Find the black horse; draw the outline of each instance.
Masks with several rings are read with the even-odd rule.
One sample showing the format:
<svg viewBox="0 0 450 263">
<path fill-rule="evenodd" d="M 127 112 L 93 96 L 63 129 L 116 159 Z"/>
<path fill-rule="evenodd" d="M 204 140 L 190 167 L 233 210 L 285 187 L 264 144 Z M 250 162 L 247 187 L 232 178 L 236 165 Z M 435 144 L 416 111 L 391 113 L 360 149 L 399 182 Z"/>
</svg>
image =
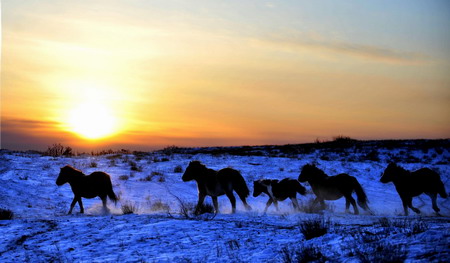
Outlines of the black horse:
<svg viewBox="0 0 450 263">
<path fill-rule="evenodd" d="M 308 182 L 317 198 L 313 202 L 314 206 L 318 202 L 320 202 L 323 210 L 325 206 L 324 200 L 336 200 L 345 197 L 346 201 L 346 212 L 349 212 L 350 203 L 353 207 L 355 214 L 360 214 L 354 198 L 352 197 L 352 193 L 356 192 L 359 206 L 365 210 L 371 212 L 367 204 L 368 200 L 366 195 L 363 189 L 355 177 L 349 175 L 344 173 L 333 176 L 326 175 L 322 170 L 311 164 L 308 164 L 303 167 L 298 179 L 301 182 Z"/>
<path fill-rule="evenodd" d="M 390 163 L 385 170 L 380 180 L 383 183 L 393 182 L 398 193 L 402 201 L 405 215 L 408 216 L 408 207 L 418 214 L 420 213 L 420 210 L 412 206 L 412 198 L 423 193 L 427 194 L 432 199 L 432 206 L 435 212 L 439 213 L 440 209 L 438 208 L 436 200 L 438 193 L 443 199 L 448 197 L 443 183 L 440 178 L 439 174 L 428 168 L 424 168 L 411 172 L 399 166 L 394 163 Z"/>
<path fill-rule="evenodd" d="M 231 168 L 225 168 L 218 171 L 209 168 L 197 161 L 191 161 L 183 174 L 182 179 L 185 182 L 193 180 L 197 181 L 198 193 L 198 201 L 196 209 L 197 211 L 203 203 L 205 198 L 207 195 L 211 196 L 216 213 L 219 213 L 217 197 L 226 194 L 230 201 L 232 206 L 232 213 L 235 213 L 236 207 L 236 200 L 233 191 L 237 193 L 247 210 L 251 210 L 251 207 L 247 204 L 246 199 L 249 194 L 249 190 L 244 179 L 240 173 L 240 172 Z"/>
<path fill-rule="evenodd" d="M 110 177 L 107 173 L 101 172 L 95 172 L 91 174 L 86 176 L 79 170 L 78 170 L 68 165 L 60 169 L 60 173 L 56 181 L 56 185 L 60 186 L 66 183 L 69 183 L 71 187 L 74 194 L 74 198 L 71 204 L 68 214 L 71 214 L 76 202 L 78 202 L 80 207 L 80 213 L 84 213 L 84 210 L 81 197 L 88 198 L 93 198 L 99 196 L 103 202 L 103 206 L 106 210 L 107 196 L 116 203 L 118 199 L 113 191 Z"/>
<path fill-rule="evenodd" d="M 278 201 L 283 201 L 288 198 L 290 198 L 294 207 L 298 212 L 299 208 L 298 202 L 296 197 L 297 193 L 305 196 L 306 190 L 297 180 L 293 179 L 286 178 L 279 181 L 280 180 L 263 179 L 254 181 L 254 191 L 253 196 L 256 197 L 263 193 L 267 194 L 269 196 L 269 200 L 267 202 L 264 212 L 265 214 L 269 207 L 273 203 L 278 212 Z"/>
</svg>

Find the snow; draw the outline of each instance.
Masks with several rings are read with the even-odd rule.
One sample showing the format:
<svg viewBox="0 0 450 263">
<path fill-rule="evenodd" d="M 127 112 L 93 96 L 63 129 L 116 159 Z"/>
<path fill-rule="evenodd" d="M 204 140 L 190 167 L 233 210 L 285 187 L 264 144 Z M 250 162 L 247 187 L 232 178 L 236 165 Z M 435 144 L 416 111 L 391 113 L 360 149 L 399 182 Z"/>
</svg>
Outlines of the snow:
<svg viewBox="0 0 450 263">
<path fill-rule="evenodd" d="M 423 211 L 421 215 L 402 216 L 403 210 L 400 199 L 393 184 L 381 184 L 379 179 L 390 157 L 402 155 L 402 149 L 378 149 L 379 161 L 341 159 L 339 154 L 323 157 L 329 153 L 318 150 L 291 158 L 267 156 L 236 156 L 225 154 L 173 154 L 151 153 L 143 155 L 117 154 L 99 156 L 49 157 L 36 154 L 6 151 L 0 151 L 0 207 L 14 212 L 14 220 L 0 220 L 0 262 L 7 262 L 290 262 L 301 257 L 306 248 L 313 248 L 320 253 L 321 259 L 336 262 L 361 262 L 366 256 L 373 261 L 381 258 L 380 253 L 385 255 L 401 253 L 393 249 L 400 247 L 404 251 L 406 262 L 450 262 L 450 206 L 448 199 L 438 198 L 438 205 L 441 209 L 440 216 L 435 215 L 429 198 L 425 195 L 414 198 L 413 204 Z M 180 202 L 191 205 L 197 202 L 197 188 L 195 182 L 182 182 L 180 173 L 174 170 L 178 165 L 185 169 L 191 160 L 198 160 L 213 169 L 231 167 L 241 172 L 251 190 L 254 180 L 265 178 L 297 178 L 302 165 L 314 162 L 330 176 L 344 172 L 356 177 L 366 191 L 374 216 L 361 211 L 361 215 L 345 214 L 345 199 L 327 202 L 329 209 L 319 214 L 295 213 L 289 200 L 280 203 L 280 212 L 271 205 L 267 214 L 263 214 L 267 196 L 251 197 L 247 199 L 254 210 L 247 212 L 237 199 L 237 214 L 231 214 L 230 203 L 225 196 L 219 197 L 220 214 L 188 215 L 180 214 Z M 98 170 L 111 174 L 114 192 L 122 199 L 116 206 L 108 200 L 109 211 L 103 211 L 100 198 L 82 199 L 87 213 L 79 214 L 79 206 L 75 206 L 74 215 L 67 215 L 73 196 L 69 184 L 57 187 L 55 183 L 60 168 L 68 164 L 73 166 L 88 174 Z M 408 153 L 420 162 L 398 162 L 402 167 L 412 170 L 428 166 L 438 172 L 448 191 L 450 190 L 450 176 L 449 151 L 416 151 Z M 322 236 L 306 240 L 299 227 L 306 219 L 324 218 L 331 223 L 328 232 Z M 308 184 L 302 184 L 309 190 L 307 196 L 298 196 L 300 204 L 305 204 L 314 197 Z M 125 204 L 132 205 L 138 210 L 133 214 L 122 215 L 121 206 Z M 382 225 L 387 219 L 390 224 Z M 380 244 L 388 244 L 380 249 Z"/>
</svg>

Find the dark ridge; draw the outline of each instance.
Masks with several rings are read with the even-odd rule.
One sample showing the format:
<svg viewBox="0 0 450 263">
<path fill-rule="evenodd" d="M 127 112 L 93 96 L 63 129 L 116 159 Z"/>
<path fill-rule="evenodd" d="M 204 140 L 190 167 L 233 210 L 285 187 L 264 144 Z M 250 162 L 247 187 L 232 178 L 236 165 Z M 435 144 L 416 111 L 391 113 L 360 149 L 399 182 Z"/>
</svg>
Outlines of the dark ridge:
<svg viewBox="0 0 450 263">
<path fill-rule="evenodd" d="M 243 156 L 263 156 L 290 157 L 294 158 L 304 154 L 309 154 L 319 150 L 322 152 L 338 153 L 349 152 L 353 153 L 358 152 L 367 152 L 368 155 L 376 155 L 373 151 L 384 150 L 391 150 L 395 149 L 406 152 L 417 151 L 417 150 L 426 152 L 432 149 L 441 152 L 446 149 L 450 151 L 450 139 L 437 139 L 431 140 L 427 139 L 407 140 L 370 140 L 366 141 L 353 139 L 345 137 L 338 137 L 332 141 L 298 144 L 276 145 L 248 146 L 218 147 L 201 147 L 189 148 L 172 146 L 155 152 L 166 154 L 203 154 L 220 155 L 225 154 Z"/>
</svg>

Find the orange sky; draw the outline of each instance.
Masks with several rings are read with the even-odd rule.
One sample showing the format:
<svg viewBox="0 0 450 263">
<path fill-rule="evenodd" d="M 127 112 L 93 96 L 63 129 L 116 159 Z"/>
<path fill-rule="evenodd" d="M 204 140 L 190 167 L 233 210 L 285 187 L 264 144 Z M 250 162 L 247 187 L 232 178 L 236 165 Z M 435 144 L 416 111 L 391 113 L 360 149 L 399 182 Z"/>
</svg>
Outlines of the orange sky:
<svg viewBox="0 0 450 263">
<path fill-rule="evenodd" d="M 196 1 L 192 3 L 180 1 L 21 1 L 2 0 L 1 147 L 11 149 L 43 149 L 56 142 L 81 150 L 105 148 L 154 149 L 169 145 L 194 146 L 277 144 L 308 142 L 340 135 L 366 139 L 450 138 L 450 5 L 444 1 L 420 1 L 361 3 L 357 1 L 343 1 L 338 4 L 319 1 L 245 1 Z"/>
</svg>

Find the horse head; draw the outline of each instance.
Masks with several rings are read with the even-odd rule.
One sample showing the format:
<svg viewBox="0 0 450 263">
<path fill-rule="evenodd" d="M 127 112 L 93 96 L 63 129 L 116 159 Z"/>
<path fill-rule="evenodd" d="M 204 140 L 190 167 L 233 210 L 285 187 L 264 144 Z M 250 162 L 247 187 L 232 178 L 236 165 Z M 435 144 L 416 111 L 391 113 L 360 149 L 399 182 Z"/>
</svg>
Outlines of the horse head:
<svg viewBox="0 0 450 263">
<path fill-rule="evenodd" d="M 256 180 L 258 181 L 254 181 L 254 188 L 253 186 L 254 190 L 253 197 L 256 197 L 260 195 L 266 188 L 267 187 L 263 184 L 262 180 Z"/>
<path fill-rule="evenodd" d="M 392 162 L 391 161 L 383 173 L 380 179 L 380 182 L 385 183 L 387 183 L 393 181 L 396 177 L 403 169 L 396 164 Z"/>
<path fill-rule="evenodd" d="M 74 172 L 77 173 L 81 173 L 82 175 L 82 172 L 72 167 L 72 166 L 67 165 L 61 168 L 60 167 L 60 172 L 56 182 L 57 185 L 60 186 L 70 181 L 70 179 Z"/>
<path fill-rule="evenodd" d="M 206 168 L 206 166 L 200 163 L 202 162 L 199 161 L 191 161 L 185 171 L 182 177 L 182 180 L 185 182 L 190 181 L 196 179 L 200 172 L 201 174 Z"/>
<path fill-rule="evenodd" d="M 302 169 L 298 179 L 299 182 L 305 182 L 316 179 L 320 179 L 328 176 L 322 171 L 313 164 L 306 164 Z"/>
</svg>

